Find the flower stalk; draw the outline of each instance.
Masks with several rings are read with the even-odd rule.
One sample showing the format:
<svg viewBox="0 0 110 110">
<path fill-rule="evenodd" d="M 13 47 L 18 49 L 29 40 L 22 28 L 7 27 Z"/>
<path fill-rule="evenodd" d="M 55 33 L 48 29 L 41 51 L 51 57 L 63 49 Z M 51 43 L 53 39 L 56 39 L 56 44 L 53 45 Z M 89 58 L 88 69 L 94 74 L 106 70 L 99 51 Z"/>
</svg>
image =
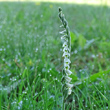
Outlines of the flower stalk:
<svg viewBox="0 0 110 110">
<path fill-rule="evenodd" d="M 71 38 L 69 29 L 67 20 L 65 18 L 63 12 L 62 14 L 62 10 L 63 9 L 59 8 L 59 17 L 62 24 L 60 27 L 64 29 L 64 30 L 60 32 L 61 36 L 61 38 L 64 42 L 63 43 L 63 50 L 64 64 L 63 75 L 62 79 L 62 83 L 63 87 L 62 85 L 62 90 L 64 98 L 63 100 L 67 100 L 66 99 L 72 92 L 72 90 L 73 84 L 70 84 L 70 83 L 72 79 L 71 77 L 70 79 L 70 75 L 73 73 L 70 71 L 70 65 L 71 61 L 70 60 L 71 46 Z"/>
</svg>

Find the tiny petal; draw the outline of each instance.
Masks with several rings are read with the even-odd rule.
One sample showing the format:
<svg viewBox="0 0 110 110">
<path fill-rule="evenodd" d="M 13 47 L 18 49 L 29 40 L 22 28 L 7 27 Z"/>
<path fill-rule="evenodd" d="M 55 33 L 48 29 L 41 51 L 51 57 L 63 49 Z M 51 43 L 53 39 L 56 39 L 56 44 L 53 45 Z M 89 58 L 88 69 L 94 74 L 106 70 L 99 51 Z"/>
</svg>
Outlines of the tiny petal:
<svg viewBox="0 0 110 110">
<path fill-rule="evenodd" d="M 72 92 L 72 89 L 70 88 L 69 87 L 68 94 L 69 96 Z"/>
<path fill-rule="evenodd" d="M 68 83 L 73 79 L 67 76 L 65 78 Z"/>
<path fill-rule="evenodd" d="M 70 49 L 67 47 L 66 46 L 63 50 L 63 52 L 70 52 Z"/>
<path fill-rule="evenodd" d="M 68 47 L 68 46 L 67 42 L 64 42 L 63 45 L 64 49 L 66 47 Z"/>
<path fill-rule="evenodd" d="M 69 62 L 64 62 L 64 66 L 65 70 L 68 70 L 70 68 L 69 64 L 71 63 Z M 67 71 L 66 72 L 67 74 Z"/>
<path fill-rule="evenodd" d="M 66 58 L 64 59 L 64 63 L 69 64 L 71 63 L 70 59 Z"/>
<path fill-rule="evenodd" d="M 66 39 L 66 36 L 68 35 L 65 35 L 61 36 L 61 39 Z"/>
<path fill-rule="evenodd" d="M 71 75 L 73 73 L 68 69 L 64 71 L 67 73 L 65 74 Z"/>
<path fill-rule="evenodd" d="M 72 88 L 73 86 L 73 84 L 66 83 L 66 84 L 68 88 Z"/>
<path fill-rule="evenodd" d="M 64 67 L 65 69 L 69 69 L 70 67 L 68 62 L 66 63 L 64 63 Z"/>
<path fill-rule="evenodd" d="M 59 32 L 61 34 L 65 34 L 66 32 L 66 30 Z"/>
<path fill-rule="evenodd" d="M 68 38 L 63 39 L 66 41 L 64 42 L 68 42 Z"/>
<path fill-rule="evenodd" d="M 70 53 L 66 52 L 64 52 L 63 54 L 63 58 L 64 57 L 68 58 L 70 55 Z"/>
<path fill-rule="evenodd" d="M 65 71 L 66 70 L 68 70 L 70 68 L 69 64 L 64 64 Z M 67 72 L 65 73 L 68 74 Z"/>
</svg>

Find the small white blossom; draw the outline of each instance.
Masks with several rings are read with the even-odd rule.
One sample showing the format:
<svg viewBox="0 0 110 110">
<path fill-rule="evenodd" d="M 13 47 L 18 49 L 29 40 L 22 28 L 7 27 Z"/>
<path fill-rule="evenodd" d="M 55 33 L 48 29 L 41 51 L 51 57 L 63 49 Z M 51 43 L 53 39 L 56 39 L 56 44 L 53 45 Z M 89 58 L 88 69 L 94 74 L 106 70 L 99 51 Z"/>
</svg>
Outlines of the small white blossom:
<svg viewBox="0 0 110 110">
<path fill-rule="evenodd" d="M 63 55 L 63 57 L 68 58 L 70 55 L 70 53 L 66 52 L 64 52 Z"/>
<path fill-rule="evenodd" d="M 64 61 L 64 67 L 66 70 L 70 68 L 69 64 L 71 63 L 69 59 L 67 58 L 65 58 Z"/>
<path fill-rule="evenodd" d="M 68 69 L 64 70 L 66 71 L 66 74 L 71 75 L 73 73 Z"/>
<path fill-rule="evenodd" d="M 65 70 L 69 70 L 70 68 L 69 64 L 65 64 L 64 62 L 64 68 Z M 67 72 L 66 73 L 67 75 Z"/>
<path fill-rule="evenodd" d="M 68 88 L 72 88 L 73 86 L 73 84 L 66 83 L 66 84 Z"/>
<path fill-rule="evenodd" d="M 68 94 L 70 95 L 72 91 L 72 89 L 70 87 L 68 90 Z"/>
<path fill-rule="evenodd" d="M 64 63 L 69 64 L 71 63 L 70 59 L 66 58 L 64 59 Z"/>
<path fill-rule="evenodd" d="M 64 42 L 63 45 L 64 49 L 66 46 L 68 49 L 68 45 L 67 42 Z"/>
<path fill-rule="evenodd" d="M 66 46 L 63 50 L 63 52 L 70 52 L 70 49 L 67 47 Z"/>
<path fill-rule="evenodd" d="M 66 41 L 64 42 L 68 42 L 68 38 L 63 39 Z"/>
<path fill-rule="evenodd" d="M 61 39 L 65 39 L 67 35 L 63 35 L 62 37 L 61 35 Z"/>
<path fill-rule="evenodd" d="M 66 30 L 59 32 L 61 34 L 65 34 L 66 32 Z"/>
<path fill-rule="evenodd" d="M 73 79 L 67 76 L 65 76 L 66 81 L 69 83 L 69 82 Z"/>
</svg>

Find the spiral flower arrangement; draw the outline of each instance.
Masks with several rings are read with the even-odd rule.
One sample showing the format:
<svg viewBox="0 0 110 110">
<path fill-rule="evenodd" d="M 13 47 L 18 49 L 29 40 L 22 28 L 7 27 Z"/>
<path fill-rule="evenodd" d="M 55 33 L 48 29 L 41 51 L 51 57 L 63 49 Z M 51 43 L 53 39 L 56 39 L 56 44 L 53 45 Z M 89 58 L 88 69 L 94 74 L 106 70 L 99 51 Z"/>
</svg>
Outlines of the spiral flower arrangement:
<svg viewBox="0 0 110 110">
<path fill-rule="evenodd" d="M 73 84 L 70 84 L 70 83 L 72 79 L 71 77 L 70 79 L 70 75 L 73 73 L 70 71 L 70 63 L 71 63 L 70 59 L 71 45 L 71 38 L 69 29 L 67 20 L 65 18 L 63 12 L 62 14 L 62 10 L 63 9 L 59 8 L 59 17 L 61 21 L 62 25 L 60 27 L 64 29 L 64 30 L 59 33 L 62 35 L 61 38 L 64 42 L 63 43 L 63 50 L 64 64 L 63 74 L 62 81 L 63 86 L 62 89 L 64 97 L 64 100 L 71 94 L 72 90 Z"/>
</svg>

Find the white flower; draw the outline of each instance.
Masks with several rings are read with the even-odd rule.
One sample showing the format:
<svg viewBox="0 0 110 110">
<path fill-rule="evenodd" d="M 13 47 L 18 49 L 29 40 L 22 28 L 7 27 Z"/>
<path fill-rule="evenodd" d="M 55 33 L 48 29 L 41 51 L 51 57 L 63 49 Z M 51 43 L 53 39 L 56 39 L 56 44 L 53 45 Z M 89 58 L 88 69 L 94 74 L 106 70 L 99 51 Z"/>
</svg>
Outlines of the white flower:
<svg viewBox="0 0 110 110">
<path fill-rule="evenodd" d="M 66 30 L 59 32 L 61 34 L 65 34 L 66 32 Z"/>
<path fill-rule="evenodd" d="M 70 68 L 69 64 L 65 64 L 64 62 L 64 66 L 65 70 L 70 70 L 68 69 Z M 68 73 L 66 71 L 64 72 Z"/>
<path fill-rule="evenodd" d="M 68 42 L 68 38 L 63 39 L 66 41 L 64 42 Z"/>
<path fill-rule="evenodd" d="M 67 42 L 64 42 L 63 45 L 64 49 L 66 47 L 68 47 L 68 46 Z"/>
<path fill-rule="evenodd" d="M 62 37 L 61 35 L 61 39 L 65 39 L 67 35 L 63 35 Z"/>
<path fill-rule="evenodd" d="M 64 52 L 63 55 L 63 57 L 68 58 L 70 55 L 70 53 L 66 52 Z"/>
<path fill-rule="evenodd" d="M 64 67 L 66 70 L 70 68 L 69 64 L 72 62 L 67 58 L 65 58 L 64 61 Z"/>
<path fill-rule="evenodd" d="M 72 91 L 72 89 L 70 87 L 68 90 L 68 95 L 70 95 Z"/>
<path fill-rule="evenodd" d="M 73 86 L 73 84 L 66 83 L 66 84 L 68 88 L 72 88 Z"/>
<path fill-rule="evenodd" d="M 65 68 L 65 70 L 66 74 L 71 75 L 72 73 L 70 70 Z"/>
<path fill-rule="evenodd" d="M 70 59 L 66 58 L 64 60 L 65 65 L 66 64 L 70 64 L 71 63 Z"/>
<path fill-rule="evenodd" d="M 64 46 L 63 52 L 70 52 L 70 50 L 67 45 L 65 48 Z"/>
<path fill-rule="evenodd" d="M 69 83 L 69 82 L 73 79 L 67 76 L 65 76 L 66 81 Z"/>
</svg>

